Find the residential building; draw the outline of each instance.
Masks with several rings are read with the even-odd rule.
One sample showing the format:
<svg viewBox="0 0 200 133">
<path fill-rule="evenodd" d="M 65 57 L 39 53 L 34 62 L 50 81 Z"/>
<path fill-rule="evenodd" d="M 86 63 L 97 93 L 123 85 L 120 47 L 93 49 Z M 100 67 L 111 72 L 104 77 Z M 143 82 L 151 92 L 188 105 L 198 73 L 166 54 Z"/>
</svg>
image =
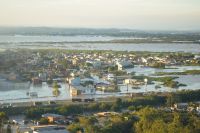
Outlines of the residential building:
<svg viewBox="0 0 200 133">
<path fill-rule="evenodd" d="M 135 66 L 131 63 L 133 62 L 127 61 L 117 61 L 116 66 L 117 64 L 118 70 L 122 70 L 126 68 L 130 68 Z"/>
<path fill-rule="evenodd" d="M 32 133 L 69 133 L 66 128 L 67 127 L 62 126 L 50 125 L 45 125 L 41 126 L 35 126 L 31 127 L 32 131 Z M 30 133 L 29 131 L 28 133 Z"/>
</svg>

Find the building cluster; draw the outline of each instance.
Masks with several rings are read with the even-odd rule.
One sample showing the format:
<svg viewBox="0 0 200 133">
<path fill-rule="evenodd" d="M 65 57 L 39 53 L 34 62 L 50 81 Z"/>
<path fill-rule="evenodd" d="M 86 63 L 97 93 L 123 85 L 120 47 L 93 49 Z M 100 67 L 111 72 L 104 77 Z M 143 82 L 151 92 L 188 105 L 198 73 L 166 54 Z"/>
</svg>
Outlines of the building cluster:
<svg viewBox="0 0 200 133">
<path fill-rule="evenodd" d="M 96 90 L 105 91 L 117 91 L 117 84 L 122 83 L 125 79 L 129 79 L 127 72 L 123 70 L 127 68 L 132 68 L 136 65 L 140 65 L 154 67 L 164 67 L 167 65 L 176 65 L 196 63 L 200 63 L 200 59 L 198 55 L 188 54 L 171 54 L 173 53 L 165 54 L 151 54 L 127 52 L 101 51 L 74 51 L 40 50 L 25 50 L 17 51 L 8 51 L 2 52 L 0 58 L 0 69 L 5 71 L 0 73 L 0 77 L 7 79 L 8 81 L 29 82 L 35 85 L 40 85 L 44 82 L 46 82 L 51 86 L 55 81 L 60 82 L 65 82 L 69 83 L 71 95 L 74 96 L 81 94 L 94 94 Z M 132 80 L 128 82 L 136 84 L 144 84 L 144 83 Z"/>
<path fill-rule="evenodd" d="M 200 102 L 196 102 L 192 104 L 186 103 L 175 103 L 171 108 L 172 111 L 176 110 L 177 111 L 184 111 L 191 112 L 195 113 L 200 116 Z"/>
</svg>

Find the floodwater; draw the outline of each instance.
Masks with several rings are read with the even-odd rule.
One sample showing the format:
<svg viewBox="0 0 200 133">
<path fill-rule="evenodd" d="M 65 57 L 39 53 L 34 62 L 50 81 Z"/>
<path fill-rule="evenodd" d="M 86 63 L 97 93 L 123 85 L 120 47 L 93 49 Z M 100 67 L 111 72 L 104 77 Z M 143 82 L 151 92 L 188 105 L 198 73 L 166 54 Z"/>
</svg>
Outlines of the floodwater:
<svg viewBox="0 0 200 133">
<path fill-rule="evenodd" d="M 13 88 L 12 90 L 10 87 L 10 89 L 6 91 L 4 87 L 3 92 L 1 88 L 0 91 L 0 101 L 12 101 L 23 100 L 21 101 L 30 100 L 34 100 L 39 98 L 48 100 L 57 99 L 65 99 L 70 98 L 70 95 L 69 90 L 67 85 L 63 83 L 60 83 L 61 87 L 60 89 L 59 87 L 60 92 L 61 92 L 59 96 L 58 97 L 54 97 L 52 91 L 53 93 L 53 91 L 52 87 L 49 87 L 46 82 L 43 82 L 42 85 L 38 86 L 33 86 L 31 83 L 30 87 L 27 87 L 27 85 L 22 86 Z M 30 98 L 30 96 L 26 94 L 29 92 L 36 92 L 38 94 L 38 98 Z"/>
<path fill-rule="evenodd" d="M 172 88 L 162 86 L 161 83 L 157 82 L 153 82 L 155 83 L 150 85 L 144 86 L 146 85 L 141 86 L 140 85 L 141 89 L 132 89 L 132 86 L 130 86 L 128 87 L 129 91 L 134 92 L 164 92 L 180 90 L 193 90 L 200 89 L 200 75 L 170 75 L 168 76 L 174 76 L 179 78 L 175 79 L 175 81 L 177 81 L 180 83 L 187 85 L 188 86 L 182 86 L 177 89 L 170 89 Z M 153 75 L 157 72 L 183 72 L 187 70 L 200 70 L 200 66 L 171 66 L 165 67 L 168 69 L 162 69 L 154 68 L 139 66 L 135 66 L 135 67 L 131 69 L 127 69 L 127 72 L 132 73 L 130 72 L 135 72 L 135 75 L 140 76 L 142 75 L 147 76 L 155 76 Z M 127 86 L 124 86 L 120 88 L 123 89 L 125 91 L 127 90 Z M 157 89 L 154 87 L 157 85 L 158 85 L 162 88 Z"/>
<path fill-rule="evenodd" d="M 98 36 L 23 36 L 19 35 L 13 36 L 6 36 L 0 35 L 0 50 L 8 49 L 25 48 L 32 49 L 45 48 L 58 48 L 62 49 L 85 50 L 103 50 L 126 51 L 138 51 L 161 52 L 190 52 L 200 54 L 200 44 L 175 43 L 171 44 L 167 43 L 161 44 L 160 43 L 152 44 L 142 43 L 144 44 L 110 43 L 82 43 L 85 41 L 108 41 L 116 39 L 135 39 L 128 37 L 120 37 Z M 34 100 L 34 101 L 49 100 L 57 100 L 70 99 L 70 93 L 67 85 L 61 82 L 60 95 L 57 97 L 53 97 L 52 88 L 47 85 L 47 83 L 44 83 L 40 86 L 34 86 L 29 83 L 12 83 L 0 78 L 0 102 L 18 102 Z M 200 70 L 200 66 L 172 66 L 167 69 L 160 69 L 138 66 L 136 66 L 132 69 L 127 69 L 127 72 L 132 72 L 132 71 L 136 72 L 136 75 L 142 75 L 151 76 L 157 72 L 182 72 L 186 70 Z M 179 81 L 179 82 L 188 85 L 185 87 L 180 87 L 179 90 L 184 89 L 200 89 L 200 75 L 184 75 L 175 80 Z M 128 92 L 141 92 L 152 91 L 156 92 L 171 91 L 171 89 L 163 86 L 159 89 L 155 89 L 155 86 L 161 84 L 155 81 L 155 84 L 145 86 L 141 86 L 140 85 L 141 89 L 134 89 L 130 86 L 128 86 Z M 97 96 L 96 94 L 95 97 L 112 96 L 120 95 L 120 93 L 105 93 L 97 92 Z M 35 92 L 38 94 L 38 98 L 30 98 L 27 94 L 27 92 Z M 127 93 L 127 86 L 120 86 L 121 93 Z"/>
<path fill-rule="evenodd" d="M 58 97 L 54 97 L 52 93 L 53 89 L 46 84 L 48 83 L 43 82 L 41 86 L 33 86 L 32 84 L 28 85 L 26 85 L 30 83 L 24 83 L 24 87 L 23 85 L 16 85 L 13 89 L 9 88 L 15 86 L 13 85 L 7 85 L 10 87 L 6 88 L 4 85 L 5 88 L 0 88 L 0 101 L 3 102 L 17 102 L 28 101 L 35 100 L 33 101 L 58 100 L 62 100 L 66 99 L 67 100 L 71 99 L 69 88 L 67 84 L 63 83 L 59 83 L 62 87 L 59 89 L 61 93 Z M 185 87 L 181 87 L 178 89 L 173 89 L 166 87 L 162 86 L 160 82 L 155 82 L 155 84 L 148 85 L 146 86 L 144 85 L 140 86 L 140 89 L 132 89 L 132 85 L 128 85 L 128 92 L 140 93 L 143 92 L 164 92 L 180 90 L 187 90 L 187 89 L 191 90 L 200 89 L 200 75 L 179 75 L 177 81 L 180 81 L 178 82 L 188 85 Z M 128 72 L 132 72 L 132 71 L 136 72 L 136 75 L 142 75 L 151 76 L 157 72 L 182 72 L 186 70 L 200 70 L 200 66 L 171 66 L 167 69 L 161 69 L 138 66 L 135 66 L 135 67 L 131 69 L 127 69 Z M 100 97 L 113 96 L 118 96 L 123 95 L 120 93 L 127 93 L 127 86 L 123 84 L 120 88 L 121 92 L 113 93 L 107 93 L 97 92 L 95 93 L 97 94 L 92 96 L 96 98 Z M 38 98 L 30 98 L 27 94 L 27 92 L 35 92 L 38 94 Z M 10 83 L 5 80 L 0 79 L 0 84 L 2 84 L 6 82 L 6 85 Z M 155 86 L 160 84 L 161 88 L 157 89 L 156 90 Z M 92 95 L 87 95 L 90 96 Z"/>
</svg>

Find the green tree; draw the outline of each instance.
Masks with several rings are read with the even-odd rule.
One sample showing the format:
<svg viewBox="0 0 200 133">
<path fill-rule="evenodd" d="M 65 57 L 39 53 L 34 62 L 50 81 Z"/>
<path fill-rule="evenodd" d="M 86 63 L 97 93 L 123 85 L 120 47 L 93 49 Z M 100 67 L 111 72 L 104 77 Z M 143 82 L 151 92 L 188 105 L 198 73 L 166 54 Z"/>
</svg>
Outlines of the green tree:
<svg viewBox="0 0 200 133">
<path fill-rule="evenodd" d="M 72 133 L 83 133 L 84 132 L 82 126 L 81 128 L 80 124 L 74 124 L 76 123 L 70 125 L 66 128 Z"/>
<path fill-rule="evenodd" d="M 49 122 L 50 121 L 46 118 L 44 118 L 42 117 L 39 122 L 41 123 L 39 124 L 48 124 Z"/>
<path fill-rule="evenodd" d="M 85 133 L 95 133 L 96 131 L 97 130 L 99 129 L 97 127 L 96 129 L 95 123 L 97 123 L 98 122 L 96 118 L 94 117 L 90 117 L 88 118 L 84 117 L 80 117 L 79 120 L 80 125 L 83 127 L 84 127 L 84 129 Z"/>
<path fill-rule="evenodd" d="M 12 132 L 11 129 L 11 125 L 7 125 L 7 133 L 11 133 Z"/>
<path fill-rule="evenodd" d="M 4 112 L 0 112 L 0 132 L 3 132 L 3 125 L 5 124 L 3 124 L 5 120 L 6 118 L 7 120 L 6 114 Z"/>
<path fill-rule="evenodd" d="M 60 95 L 59 86 L 57 82 L 54 82 L 53 85 L 53 95 L 57 97 Z"/>
<path fill-rule="evenodd" d="M 183 124 L 181 123 L 181 119 L 179 114 L 178 113 L 174 113 L 173 116 L 174 117 L 172 123 L 171 122 L 168 126 L 168 132 L 173 133 L 180 133 L 178 132 L 182 133 L 181 132 L 187 133 L 183 130 Z"/>
</svg>

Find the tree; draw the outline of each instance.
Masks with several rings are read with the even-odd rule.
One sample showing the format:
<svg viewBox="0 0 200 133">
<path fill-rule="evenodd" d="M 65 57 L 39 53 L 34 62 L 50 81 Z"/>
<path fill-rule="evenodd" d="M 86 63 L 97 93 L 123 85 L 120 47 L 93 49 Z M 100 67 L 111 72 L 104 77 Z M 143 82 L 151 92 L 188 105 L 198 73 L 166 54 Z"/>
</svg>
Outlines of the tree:
<svg viewBox="0 0 200 133">
<path fill-rule="evenodd" d="M 123 104 L 122 103 L 122 99 L 121 98 L 117 98 L 116 100 L 116 104 L 119 105 Z"/>
<path fill-rule="evenodd" d="M 172 105 L 181 101 L 180 97 L 179 96 L 179 95 L 172 93 L 168 95 L 167 100 L 166 102 L 168 106 L 172 106 Z"/>
<path fill-rule="evenodd" d="M 57 97 L 60 95 L 59 86 L 57 82 L 54 82 L 53 85 L 53 95 Z"/>
<path fill-rule="evenodd" d="M 72 124 L 68 126 L 67 129 L 72 133 L 83 133 L 84 132 L 83 129 L 80 125 L 81 124 Z"/>
<path fill-rule="evenodd" d="M 4 112 L 0 112 L 0 132 L 4 132 L 2 130 L 4 129 L 2 129 L 4 120 L 7 118 L 5 113 Z"/>
<path fill-rule="evenodd" d="M 181 124 L 181 119 L 180 114 L 176 113 L 174 113 L 173 116 L 174 117 L 172 123 L 171 122 L 168 126 L 168 132 L 173 133 L 179 133 L 177 132 L 181 133 L 182 132 L 187 133 L 186 130 L 184 132 L 184 127 L 182 123 Z"/>
<path fill-rule="evenodd" d="M 74 123 L 68 126 L 67 129 L 72 133 L 84 133 L 82 132 L 87 133 L 95 133 L 99 132 L 99 128 L 95 126 L 95 122 L 96 123 L 98 122 L 96 118 L 94 117 L 79 117 L 77 123 Z"/>
<path fill-rule="evenodd" d="M 11 126 L 9 125 L 7 125 L 7 133 L 11 133 L 12 131 L 11 130 Z"/>
<path fill-rule="evenodd" d="M 167 124 L 161 119 L 156 119 L 153 123 L 150 129 L 150 132 L 155 133 L 166 133 L 167 131 Z"/>
<path fill-rule="evenodd" d="M 44 118 L 42 117 L 39 122 L 41 123 L 39 124 L 48 124 L 49 122 L 50 121 L 46 118 Z"/>
</svg>

